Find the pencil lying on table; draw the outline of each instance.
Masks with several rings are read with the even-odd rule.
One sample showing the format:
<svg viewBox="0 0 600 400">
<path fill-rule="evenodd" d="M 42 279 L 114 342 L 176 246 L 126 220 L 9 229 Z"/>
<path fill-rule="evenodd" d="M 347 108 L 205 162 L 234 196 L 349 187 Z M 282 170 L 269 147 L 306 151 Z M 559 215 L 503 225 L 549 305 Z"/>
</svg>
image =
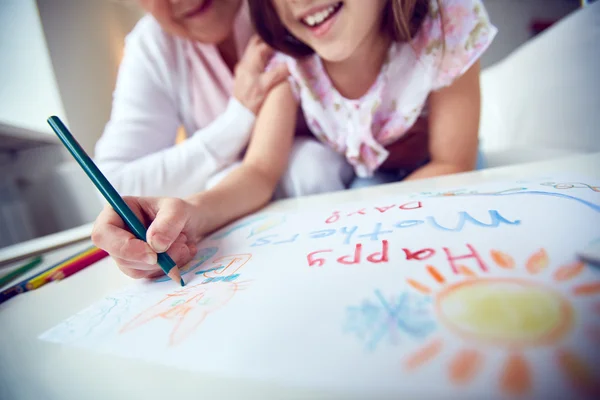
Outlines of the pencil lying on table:
<svg viewBox="0 0 600 400">
<path fill-rule="evenodd" d="M 96 249 L 96 251 L 92 252 L 81 258 L 73 261 L 62 266 L 55 270 L 48 278 L 50 281 L 54 281 L 61 280 L 73 275 L 78 272 L 108 256 L 107 252 L 101 249 Z"/>
<path fill-rule="evenodd" d="M 95 253 L 100 250 L 97 247 L 93 246 L 77 254 L 69 257 L 59 263 L 31 278 L 29 280 L 26 285 L 27 290 L 33 290 L 38 288 L 49 282 L 51 280 L 50 277 L 57 271 L 64 267 L 69 265 L 74 262 L 77 262 L 83 260 L 85 261 L 88 256 Z"/>
<path fill-rule="evenodd" d="M 42 260 L 42 256 L 37 256 L 25 264 L 11 272 L 5 275 L 0 278 L 0 287 L 1 287 L 10 282 L 20 276 L 26 273 L 40 264 Z"/>
<path fill-rule="evenodd" d="M 67 128 L 58 117 L 52 116 L 47 121 L 58 137 L 107 201 L 123 220 L 131 232 L 140 240 L 146 241 L 146 228 L 127 205 L 123 199 L 98 168 L 72 135 Z M 158 264 L 165 274 L 175 281 L 184 286 L 184 282 L 181 277 L 179 269 L 167 253 L 158 253 Z"/>
<path fill-rule="evenodd" d="M 97 247 L 93 246 L 66 258 L 39 272 L 35 275 L 17 283 L 0 292 L 0 304 L 10 299 L 18 294 L 34 290 L 48 283 L 52 274 L 60 269 L 78 261 L 85 259 L 95 252 L 100 251 Z"/>
</svg>

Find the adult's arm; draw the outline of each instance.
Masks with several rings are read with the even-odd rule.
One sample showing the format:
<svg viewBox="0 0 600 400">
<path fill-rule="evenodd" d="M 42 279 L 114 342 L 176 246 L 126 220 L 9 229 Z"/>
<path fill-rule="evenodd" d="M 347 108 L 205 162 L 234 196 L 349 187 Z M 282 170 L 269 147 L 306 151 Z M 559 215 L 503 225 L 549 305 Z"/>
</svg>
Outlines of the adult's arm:
<svg viewBox="0 0 600 400">
<path fill-rule="evenodd" d="M 255 118 L 254 114 L 232 97 L 225 112 L 210 124 L 197 132 L 181 144 L 175 145 L 177 130 L 181 125 L 180 110 L 177 103 L 178 85 L 175 74 L 178 68 L 173 49 L 175 39 L 163 33 L 154 20 L 146 19 L 141 21 L 127 38 L 124 56 L 120 67 L 114 95 L 111 117 L 103 135 L 96 146 L 95 157 L 99 167 L 118 190 L 125 195 L 164 196 L 180 197 L 203 190 L 208 179 L 221 168 L 235 159 L 247 143 Z"/>
</svg>

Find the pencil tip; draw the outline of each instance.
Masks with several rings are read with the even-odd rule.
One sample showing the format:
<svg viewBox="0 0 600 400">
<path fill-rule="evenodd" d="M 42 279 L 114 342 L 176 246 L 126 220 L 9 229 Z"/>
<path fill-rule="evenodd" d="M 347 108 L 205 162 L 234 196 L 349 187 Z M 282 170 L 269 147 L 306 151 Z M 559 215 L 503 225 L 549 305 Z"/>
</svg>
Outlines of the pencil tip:
<svg viewBox="0 0 600 400">
<path fill-rule="evenodd" d="M 182 278 L 178 268 L 176 266 L 172 268 L 167 275 L 175 282 L 180 282 L 181 286 L 184 286 L 184 282 Z"/>
</svg>

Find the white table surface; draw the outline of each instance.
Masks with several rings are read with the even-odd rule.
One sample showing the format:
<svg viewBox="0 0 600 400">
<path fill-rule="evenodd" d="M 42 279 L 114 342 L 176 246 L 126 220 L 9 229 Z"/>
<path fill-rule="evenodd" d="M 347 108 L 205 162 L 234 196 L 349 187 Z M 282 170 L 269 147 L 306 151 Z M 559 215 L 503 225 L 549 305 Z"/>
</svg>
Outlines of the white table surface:
<svg viewBox="0 0 600 400">
<path fill-rule="evenodd" d="M 178 398 L 218 399 L 225 398 L 245 399 L 342 398 L 342 394 L 317 392 L 304 388 L 281 387 L 248 381 L 234 380 L 198 374 L 140 361 L 101 354 L 88 350 L 48 343 L 37 339 L 39 335 L 106 295 L 128 284 L 130 280 L 119 271 L 108 258 L 64 281 L 47 285 L 35 291 L 19 295 L 0 306 L 0 399 L 155 399 Z M 283 201 L 269 206 L 268 211 L 295 211 L 352 201 L 371 199 L 386 195 L 478 184 L 495 181 L 531 178 L 553 174 L 571 173 L 600 179 L 600 153 L 543 162 L 506 167 L 420 181 L 399 183 L 357 190 Z"/>
<path fill-rule="evenodd" d="M 60 232 L 41 237 L 17 244 L 5 247 L 0 249 L 0 267 L 39 254 L 43 254 L 55 249 L 85 240 L 90 238 L 93 226 L 93 222 L 84 225 Z"/>
</svg>

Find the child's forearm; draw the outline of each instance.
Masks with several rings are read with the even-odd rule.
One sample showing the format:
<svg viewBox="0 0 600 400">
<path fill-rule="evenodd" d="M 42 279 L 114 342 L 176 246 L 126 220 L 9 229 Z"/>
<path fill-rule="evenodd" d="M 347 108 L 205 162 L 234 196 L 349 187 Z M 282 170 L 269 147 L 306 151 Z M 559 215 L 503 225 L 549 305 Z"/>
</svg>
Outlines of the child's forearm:
<svg viewBox="0 0 600 400">
<path fill-rule="evenodd" d="M 213 188 L 190 197 L 189 200 L 198 207 L 198 212 L 204 214 L 202 231 L 211 232 L 238 218 L 245 216 L 265 206 L 271 200 L 277 181 L 258 169 L 246 164 L 241 166 L 230 173 L 223 181 Z"/>
<path fill-rule="evenodd" d="M 470 171 L 471 169 L 465 167 L 460 165 L 448 163 L 432 161 L 411 173 L 405 180 L 415 180 L 428 178 L 445 175 Z"/>
</svg>

